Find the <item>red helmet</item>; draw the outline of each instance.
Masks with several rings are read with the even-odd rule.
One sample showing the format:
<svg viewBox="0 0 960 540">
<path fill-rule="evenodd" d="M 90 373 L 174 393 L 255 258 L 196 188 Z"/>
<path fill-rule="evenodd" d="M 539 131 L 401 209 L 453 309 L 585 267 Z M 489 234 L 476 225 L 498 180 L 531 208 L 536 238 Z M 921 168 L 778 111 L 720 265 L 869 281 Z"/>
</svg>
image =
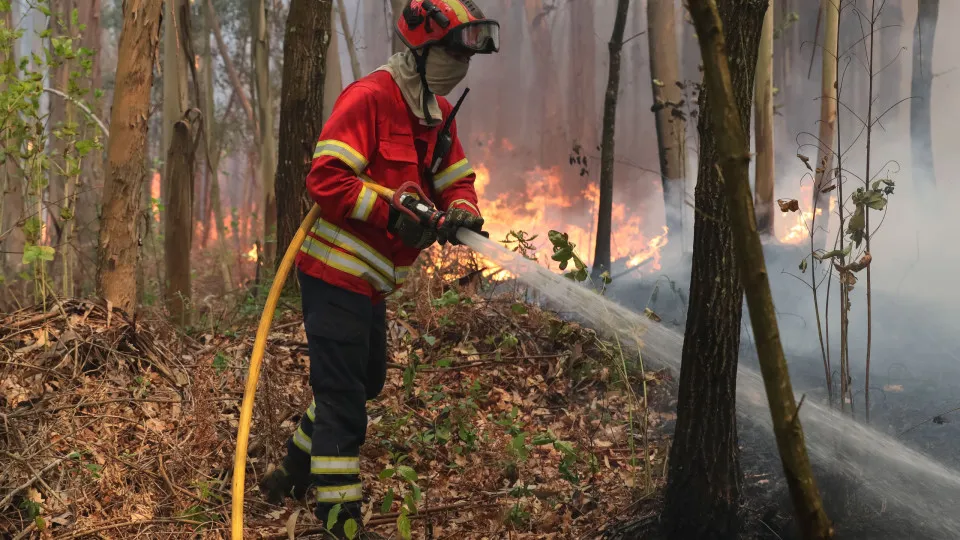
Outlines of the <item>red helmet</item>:
<svg viewBox="0 0 960 540">
<path fill-rule="evenodd" d="M 499 52 L 499 22 L 486 18 L 472 0 L 409 0 L 397 22 L 396 29 L 401 39 L 410 49 L 419 50 L 432 45 L 437 45 L 454 50 L 483 54 Z"/>
</svg>

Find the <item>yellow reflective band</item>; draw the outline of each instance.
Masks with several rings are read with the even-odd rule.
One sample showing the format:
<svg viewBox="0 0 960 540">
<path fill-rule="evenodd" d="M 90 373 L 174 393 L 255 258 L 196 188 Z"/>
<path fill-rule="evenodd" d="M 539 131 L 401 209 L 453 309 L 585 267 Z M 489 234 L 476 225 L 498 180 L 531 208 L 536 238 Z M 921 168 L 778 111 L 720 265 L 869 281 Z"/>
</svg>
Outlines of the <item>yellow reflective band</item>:
<svg viewBox="0 0 960 540">
<path fill-rule="evenodd" d="M 359 457 L 331 457 L 311 456 L 311 474 L 359 474 L 360 470 Z"/>
<path fill-rule="evenodd" d="M 358 483 L 348 485 L 331 487 L 321 486 L 316 488 L 316 501 L 320 503 L 329 503 L 352 502 L 362 500 L 362 485 Z"/>
<path fill-rule="evenodd" d="M 306 412 L 308 419 L 312 422 L 314 422 L 316 418 L 315 419 L 316 410 L 316 406 L 315 399 L 308 408 L 307 413 Z"/>
<path fill-rule="evenodd" d="M 303 432 L 302 427 L 298 427 L 297 431 L 293 434 L 293 441 L 296 446 L 301 450 L 308 454 L 311 452 L 312 442 L 310 438 Z"/>
<path fill-rule="evenodd" d="M 366 168 L 368 161 L 364 156 L 347 144 L 343 142 L 335 140 L 325 140 L 318 142 L 314 152 L 313 159 L 323 156 L 329 156 L 338 158 L 349 166 L 355 173 L 359 174 Z"/>
<path fill-rule="evenodd" d="M 368 219 L 374 208 L 377 196 L 374 191 L 364 186 L 362 186 L 350 217 L 358 220 L 365 221 Z"/>
<path fill-rule="evenodd" d="M 473 170 L 466 158 L 443 170 L 435 176 L 433 181 L 436 192 L 440 193 L 448 187 L 454 182 L 464 177 L 473 172 Z"/>
<path fill-rule="evenodd" d="M 468 13 L 466 9 L 459 0 L 446 0 L 445 2 L 456 14 L 458 19 L 460 23 L 465 23 L 469 22 L 469 17 Z"/>
<path fill-rule="evenodd" d="M 301 247 L 301 251 L 327 265 L 351 275 L 366 280 L 380 292 L 384 293 L 391 292 L 394 288 L 377 272 L 371 267 L 359 259 L 348 254 L 334 249 L 329 246 L 308 239 Z"/>
<path fill-rule="evenodd" d="M 451 208 L 458 204 L 462 204 L 467 206 L 475 211 L 478 216 L 480 215 L 480 211 L 474 204 L 467 200 L 463 199 L 458 199 L 450 203 L 449 208 Z"/>
<path fill-rule="evenodd" d="M 312 230 L 314 234 L 328 242 L 342 248 L 355 255 L 360 259 L 373 267 L 385 277 L 394 276 L 394 267 L 389 260 L 370 246 L 356 237 L 319 217 Z"/>
</svg>

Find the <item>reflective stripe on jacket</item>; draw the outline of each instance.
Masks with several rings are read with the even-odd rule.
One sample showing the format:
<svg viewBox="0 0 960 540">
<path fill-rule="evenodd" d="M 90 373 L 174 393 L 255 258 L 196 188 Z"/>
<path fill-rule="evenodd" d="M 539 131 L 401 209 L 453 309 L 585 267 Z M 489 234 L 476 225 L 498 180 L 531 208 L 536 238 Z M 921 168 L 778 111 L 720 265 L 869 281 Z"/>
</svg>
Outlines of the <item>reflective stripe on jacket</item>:
<svg viewBox="0 0 960 540">
<path fill-rule="evenodd" d="M 324 126 L 314 152 L 312 166 L 306 180 L 308 194 L 321 208 L 321 217 L 308 235 L 297 259 L 297 265 L 305 273 L 342 288 L 367 295 L 376 301 L 402 284 L 419 253 L 417 249 L 408 247 L 387 231 L 389 204 L 363 185 L 363 181 L 372 181 L 393 189 L 408 181 L 418 181 L 441 211 L 458 207 L 480 216 L 474 186 L 475 176 L 457 136 L 456 121 L 450 126 L 454 144 L 430 185 L 424 180 L 440 128 L 422 125 L 408 108 L 397 85 L 388 71 L 376 71 L 347 87 L 337 99 L 330 117 Z M 446 99 L 437 97 L 445 119 L 453 107 Z"/>
</svg>

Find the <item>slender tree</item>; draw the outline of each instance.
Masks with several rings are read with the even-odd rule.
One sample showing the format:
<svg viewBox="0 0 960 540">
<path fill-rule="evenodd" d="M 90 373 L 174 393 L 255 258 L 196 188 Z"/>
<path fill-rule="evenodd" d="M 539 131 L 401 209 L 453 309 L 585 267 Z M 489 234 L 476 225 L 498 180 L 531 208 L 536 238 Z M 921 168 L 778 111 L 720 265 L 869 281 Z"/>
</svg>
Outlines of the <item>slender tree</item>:
<svg viewBox="0 0 960 540">
<path fill-rule="evenodd" d="M 259 122 L 261 130 L 260 145 L 260 176 L 263 182 L 264 202 L 263 212 L 264 218 L 264 254 L 266 261 L 272 262 L 277 251 L 276 236 L 276 225 L 277 215 L 275 182 L 276 164 L 276 142 L 273 125 L 273 101 L 271 93 L 269 62 L 269 32 L 265 0 L 251 0 L 254 26 L 254 53 L 257 101 L 259 113 Z"/>
<path fill-rule="evenodd" d="M 731 254 L 734 248 L 729 209 L 724 198 L 723 183 L 717 167 L 720 156 L 718 142 L 728 135 L 711 125 L 713 99 L 708 87 L 699 94 L 699 167 L 695 193 L 695 220 L 689 306 L 682 351 L 676 428 L 669 460 L 669 470 L 662 521 L 667 538 L 695 538 L 703 540 L 737 538 L 741 527 L 742 477 L 737 440 L 736 403 L 736 384 L 742 311 L 743 288 L 739 276 L 739 263 Z M 749 125 L 758 47 L 767 0 L 722 0 L 717 2 L 729 56 L 733 100 L 726 114 L 737 113 L 741 125 Z"/>
<path fill-rule="evenodd" d="M 332 113 L 333 106 L 343 88 L 343 76 L 339 51 L 339 41 L 333 33 L 328 49 L 326 57 L 326 71 L 324 79 L 323 110 L 322 120 L 324 124 Z"/>
<path fill-rule="evenodd" d="M 166 276 L 165 301 L 172 320 L 177 324 L 185 326 L 191 323 L 191 275 L 190 256 L 192 241 L 194 176 L 193 171 L 195 150 L 191 116 L 188 112 L 181 120 L 175 123 L 168 152 L 166 156 L 163 173 L 168 183 L 168 200 L 164 218 L 165 231 L 164 236 Z"/>
<path fill-rule="evenodd" d="M 682 238 L 683 183 L 686 175 L 686 118 L 678 108 L 682 99 L 681 76 L 676 26 L 677 22 L 676 3 L 670 0 L 649 0 L 647 4 L 647 23 L 650 75 L 659 152 L 661 181 L 668 234 L 677 239 Z"/>
<path fill-rule="evenodd" d="M 364 69 L 371 71 L 382 65 L 387 59 L 390 54 L 389 50 L 392 45 L 393 33 L 392 26 L 386 18 L 387 9 L 383 0 L 362 0 L 363 14 L 363 41 L 366 46 L 363 50 Z"/>
<path fill-rule="evenodd" d="M 766 11 L 759 48 L 755 92 L 755 136 L 756 152 L 755 175 L 755 199 L 757 226 L 761 234 L 767 236 L 773 236 L 774 202 L 774 172 L 775 155 L 774 151 L 773 62 L 774 49 L 773 44 L 774 8 L 771 0 L 771 5 Z"/>
<path fill-rule="evenodd" d="M 596 245 L 592 271 L 595 278 L 609 271 L 611 262 L 612 202 L 613 197 L 615 128 L 617 103 L 620 81 L 620 65 L 629 0 L 618 0 L 613 31 L 608 45 L 609 57 L 609 67 L 608 82 L 604 99 L 602 134 L 600 185 L 600 196 L 598 216 Z"/>
<path fill-rule="evenodd" d="M 6 158 L 0 167 L 0 276 L 6 279 L 16 274 L 21 264 L 25 238 L 23 230 L 17 223 L 24 217 L 24 183 L 16 174 L 17 166 L 14 160 Z M 2 23 L 5 30 L 10 30 L 14 28 L 13 4 L 9 4 L 2 12 Z M 10 59 L 17 59 L 17 45 L 16 40 L 11 39 L 7 52 L 0 56 L 0 62 L 5 63 Z M 6 148 L 16 144 L 15 138 L 3 142 Z"/>
<path fill-rule="evenodd" d="M 814 249 L 823 249 L 826 243 L 829 216 L 827 212 L 829 196 L 822 196 L 821 191 L 832 184 L 833 175 L 833 150 L 836 131 L 838 83 L 837 71 L 838 41 L 840 18 L 840 0 L 822 0 L 821 9 L 823 16 L 822 32 L 824 37 L 822 48 L 822 71 L 820 104 L 821 110 L 820 115 L 818 141 L 818 152 L 813 193 L 813 226 Z"/>
<path fill-rule="evenodd" d="M 338 0 L 337 9 L 339 15 L 339 19 L 342 31 L 343 31 L 349 55 L 353 80 L 358 80 L 361 76 L 361 70 L 355 42 L 354 36 L 351 32 L 344 0 Z"/>
<path fill-rule="evenodd" d="M 134 311 L 137 294 L 136 271 L 139 253 L 137 223 L 142 185 L 147 176 L 146 163 L 147 123 L 155 57 L 159 45 L 162 0 L 128 0 L 124 3 L 123 22 L 119 40 L 117 67 L 110 126 L 112 130 L 107 147 L 107 171 L 104 188 L 102 224 L 99 235 L 98 292 L 115 306 L 130 312 Z"/>
<path fill-rule="evenodd" d="M 165 0 L 164 5 L 163 32 L 162 89 L 163 93 L 162 106 L 162 131 L 161 154 L 165 156 L 170 146 L 175 124 L 181 119 L 188 107 L 187 76 L 187 61 L 184 45 L 180 40 L 180 26 L 185 23 L 179 19 L 183 7 L 187 5 L 186 0 Z M 168 179 L 162 177 L 161 198 L 166 206 L 168 200 Z"/>
<path fill-rule="evenodd" d="M 926 198 L 933 194 L 936 187 L 932 141 L 931 119 L 933 48 L 939 12 L 939 0 L 918 0 L 918 13 L 914 32 L 913 49 L 913 62 L 911 83 L 910 134 L 912 146 L 912 162 L 913 180 Z"/>
<path fill-rule="evenodd" d="M 805 446 L 802 429 L 778 330 L 777 318 L 767 274 L 762 246 L 749 185 L 749 142 L 745 118 L 749 118 L 749 108 L 744 115 L 743 97 L 737 95 L 728 57 L 722 24 L 714 0 L 691 0 L 690 7 L 700 40 L 704 67 L 704 81 L 710 101 L 708 122 L 715 136 L 714 166 L 721 171 L 740 276 L 744 285 L 762 373 L 778 446 L 799 526 L 806 540 L 825 540 L 833 537 L 833 528 L 825 513 L 814 478 Z M 767 7 L 768 20 L 773 7 Z M 761 0 L 759 4 L 768 5 L 767 0 Z M 738 25 L 742 30 L 742 18 Z"/>
<path fill-rule="evenodd" d="M 77 232 L 77 256 L 81 262 L 77 270 L 95 269 L 94 258 L 89 255 L 95 251 L 99 221 L 97 208 L 103 182 L 103 153 L 95 148 L 82 160 L 83 171 L 76 202 L 75 225 Z M 97 117 L 102 115 L 102 101 L 96 94 L 102 87 L 101 34 L 101 0 L 91 0 L 78 3 L 78 22 L 86 28 L 81 36 L 80 46 L 93 51 L 91 70 L 89 81 L 85 81 L 87 91 L 85 95 L 88 105 Z M 85 137 L 91 139 L 96 137 L 102 142 L 106 142 L 98 127 L 85 122 L 80 125 Z M 81 288 L 85 283 L 87 287 L 94 282 L 92 272 L 89 276 L 82 272 L 76 272 L 74 281 L 79 292 L 86 292 Z"/>
<path fill-rule="evenodd" d="M 332 32 L 332 0 L 291 0 L 287 21 L 283 49 L 283 65 L 279 133 L 279 156 L 276 179 L 278 217 L 277 224 L 277 243 L 287 247 L 311 203 L 306 195 L 305 180 L 322 125 L 325 81 L 328 49 Z"/>
</svg>

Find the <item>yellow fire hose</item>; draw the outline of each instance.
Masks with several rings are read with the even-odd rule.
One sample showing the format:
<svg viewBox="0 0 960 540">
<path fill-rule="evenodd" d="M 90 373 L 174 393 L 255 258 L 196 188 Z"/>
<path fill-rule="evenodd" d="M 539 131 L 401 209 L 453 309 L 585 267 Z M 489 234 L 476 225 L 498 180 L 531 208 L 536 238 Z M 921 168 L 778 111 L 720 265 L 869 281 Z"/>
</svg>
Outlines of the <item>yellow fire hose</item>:
<svg viewBox="0 0 960 540">
<path fill-rule="evenodd" d="M 240 414 L 234 464 L 232 491 L 231 536 L 232 540 L 243 540 L 243 504 L 246 462 L 255 395 L 268 335 L 278 301 L 297 254 L 306 238 L 307 233 L 314 225 L 320 214 L 320 207 L 315 204 L 303 220 L 286 251 L 275 276 L 261 316 L 254 344 Z M 396 191 L 371 182 L 364 182 L 365 186 L 390 202 L 393 198 Z"/>
</svg>

